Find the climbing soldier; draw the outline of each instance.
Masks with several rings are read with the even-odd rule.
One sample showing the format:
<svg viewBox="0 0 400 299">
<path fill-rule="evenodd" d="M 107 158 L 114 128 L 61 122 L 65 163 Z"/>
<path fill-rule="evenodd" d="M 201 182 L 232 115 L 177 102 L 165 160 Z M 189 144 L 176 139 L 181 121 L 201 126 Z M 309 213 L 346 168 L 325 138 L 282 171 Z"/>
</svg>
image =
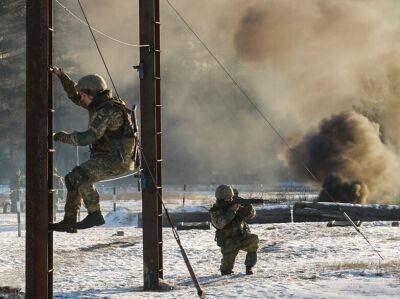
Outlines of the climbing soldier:
<svg viewBox="0 0 400 299">
<path fill-rule="evenodd" d="M 99 194 L 94 186 L 95 182 L 124 174 L 134 169 L 133 155 L 136 144 L 131 111 L 127 107 L 121 99 L 113 97 L 111 91 L 107 89 L 107 84 L 101 76 L 95 74 L 82 77 L 77 84 L 73 81 L 56 65 L 49 70 L 58 77 L 69 98 L 74 103 L 88 110 L 89 114 L 89 126 L 87 131 L 80 132 L 75 131 L 71 133 L 61 132 L 54 134 L 55 141 L 78 146 L 90 146 L 90 159 L 75 168 L 64 177 L 67 190 L 64 219 L 60 222 L 49 225 L 52 230 L 72 233 L 78 230 L 101 225 L 105 222 L 100 210 L 99 199 Z M 82 221 L 77 223 L 77 213 L 80 208 L 82 199 L 89 214 Z"/>
<path fill-rule="evenodd" d="M 257 235 L 251 234 L 246 220 L 253 218 L 255 215 L 255 211 L 251 204 L 241 205 L 233 201 L 234 191 L 231 186 L 225 185 L 221 185 L 216 189 L 215 194 L 217 201 L 210 210 L 211 221 L 216 230 L 215 240 L 221 249 L 222 256 L 220 270 L 222 275 L 227 275 L 233 273 L 234 262 L 239 250 L 243 250 L 247 252 L 245 263 L 247 276 L 253 274 L 252 267 L 256 264 L 257 258 L 257 252 L 259 240 Z"/>
</svg>

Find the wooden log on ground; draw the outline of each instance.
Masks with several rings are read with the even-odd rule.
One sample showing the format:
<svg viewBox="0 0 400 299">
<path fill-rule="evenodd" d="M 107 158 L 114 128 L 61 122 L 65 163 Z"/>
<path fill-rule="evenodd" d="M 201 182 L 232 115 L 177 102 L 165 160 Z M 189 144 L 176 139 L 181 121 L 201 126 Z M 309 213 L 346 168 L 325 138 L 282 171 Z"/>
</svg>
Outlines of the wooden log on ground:
<svg viewBox="0 0 400 299">
<path fill-rule="evenodd" d="M 195 230 L 193 229 L 200 230 L 207 230 L 211 229 L 211 225 L 210 222 L 206 221 L 208 222 L 178 222 L 177 225 L 177 230 Z"/>
<path fill-rule="evenodd" d="M 276 223 L 284 223 L 291 222 L 291 214 L 289 205 L 284 204 L 286 205 L 265 205 L 261 207 L 256 209 L 256 214 L 255 218 L 249 220 L 248 223 L 253 224 Z"/>
<path fill-rule="evenodd" d="M 291 218 L 290 209 L 288 205 L 270 205 L 272 206 L 267 206 L 256 209 L 256 217 L 247 221 L 250 224 L 277 223 L 282 223 L 291 222 Z M 206 210 L 203 212 L 171 212 L 169 213 L 175 224 L 178 222 L 198 222 L 211 221 L 209 212 Z M 168 227 L 169 223 L 165 215 L 163 215 L 163 226 Z"/>
<path fill-rule="evenodd" d="M 256 209 L 256 217 L 247 222 L 251 224 L 274 223 L 282 223 L 291 222 L 291 216 L 290 209 L 288 205 L 266 205 Z M 173 221 L 176 226 L 178 222 L 210 222 L 210 216 L 209 212 L 207 208 L 203 207 L 203 208 L 200 212 L 198 208 L 194 211 L 190 211 L 190 209 L 184 210 L 170 210 L 169 214 Z M 165 214 L 163 214 L 163 226 L 168 227 L 170 226 L 167 218 Z M 141 214 L 138 214 L 138 227 L 142 227 Z"/>
<path fill-rule="evenodd" d="M 338 209 L 337 204 L 343 209 L 353 221 L 400 221 L 400 206 L 396 205 L 380 205 L 376 204 L 370 205 L 365 205 L 341 203 L 338 204 L 334 203 L 321 203 L 299 202 L 294 204 L 293 213 L 294 222 L 323 222 L 333 220 L 346 220 L 342 213 Z"/>
<path fill-rule="evenodd" d="M 327 223 L 327 227 L 345 227 L 352 226 L 351 222 L 347 221 L 349 220 L 342 221 L 336 220 L 332 220 Z M 362 222 L 358 220 L 359 221 L 354 221 L 354 223 L 357 227 L 361 226 Z"/>
</svg>

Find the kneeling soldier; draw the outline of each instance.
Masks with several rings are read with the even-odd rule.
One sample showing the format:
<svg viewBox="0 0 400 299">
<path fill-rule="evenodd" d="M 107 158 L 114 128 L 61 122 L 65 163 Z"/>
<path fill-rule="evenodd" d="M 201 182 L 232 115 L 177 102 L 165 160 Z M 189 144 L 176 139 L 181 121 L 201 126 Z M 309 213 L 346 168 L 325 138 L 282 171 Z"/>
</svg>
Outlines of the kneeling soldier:
<svg viewBox="0 0 400 299">
<path fill-rule="evenodd" d="M 257 258 L 257 252 L 259 240 L 257 234 L 251 234 L 248 224 L 244 221 L 255 217 L 255 210 L 251 204 L 246 205 L 242 205 L 233 201 L 234 192 L 231 186 L 225 185 L 221 185 L 216 189 L 215 194 L 217 201 L 210 210 L 211 221 L 216 230 L 215 240 L 221 249 L 222 256 L 220 269 L 222 275 L 227 275 L 233 273 L 234 262 L 239 250 L 243 250 L 247 252 L 245 263 L 247 276 L 253 274 L 252 267 L 256 264 Z"/>
</svg>

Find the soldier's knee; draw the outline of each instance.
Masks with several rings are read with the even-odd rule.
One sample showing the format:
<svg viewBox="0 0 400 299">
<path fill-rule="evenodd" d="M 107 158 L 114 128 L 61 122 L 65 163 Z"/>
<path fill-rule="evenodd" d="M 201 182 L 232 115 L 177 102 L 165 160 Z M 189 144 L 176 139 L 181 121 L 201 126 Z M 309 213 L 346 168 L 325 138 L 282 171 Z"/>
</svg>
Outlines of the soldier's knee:
<svg viewBox="0 0 400 299">
<path fill-rule="evenodd" d="M 248 250 L 249 252 L 253 252 L 257 251 L 259 242 L 259 239 L 257 235 L 253 234 L 251 234 L 250 239 Z"/>
<path fill-rule="evenodd" d="M 81 186 L 87 182 L 88 182 L 88 177 L 83 170 L 83 169 L 78 166 L 79 167 L 76 167 L 70 172 L 65 176 L 65 183 L 68 191 L 69 190 L 78 190 Z"/>
</svg>

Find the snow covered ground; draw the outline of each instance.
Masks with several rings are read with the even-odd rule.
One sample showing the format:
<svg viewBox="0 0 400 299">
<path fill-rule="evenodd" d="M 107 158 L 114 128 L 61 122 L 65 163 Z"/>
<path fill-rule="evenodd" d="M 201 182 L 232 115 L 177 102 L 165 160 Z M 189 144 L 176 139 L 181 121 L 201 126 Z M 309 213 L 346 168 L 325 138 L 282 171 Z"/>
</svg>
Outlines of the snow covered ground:
<svg viewBox="0 0 400 299">
<path fill-rule="evenodd" d="M 200 283 L 206 294 L 206 298 L 400 298 L 400 227 L 392 227 L 389 222 L 363 223 L 361 228 L 385 259 L 379 267 L 377 257 L 363 239 L 350 227 L 327 228 L 326 223 L 278 224 L 251 225 L 251 230 L 260 236 L 259 260 L 253 276 L 244 275 L 244 253 L 239 253 L 233 275 L 221 277 L 219 271 L 220 252 L 214 241 L 214 230 L 202 231 L 180 231 L 180 236 Z M 196 292 L 170 229 L 164 228 L 163 232 L 164 244 L 164 276 L 166 281 L 174 286 L 174 290 L 167 292 L 143 292 L 142 255 L 142 230 L 131 226 L 135 219 L 125 219 L 123 210 L 119 210 L 116 215 L 109 215 L 105 226 L 72 234 L 54 233 L 54 290 L 56 298 L 196 298 Z M 20 239 L 17 235 L 16 216 L 12 214 L 0 214 L 0 286 L 6 285 L 24 288 L 24 259 L 25 231 Z M 124 230 L 124 236 L 116 236 L 116 231 Z"/>
</svg>

